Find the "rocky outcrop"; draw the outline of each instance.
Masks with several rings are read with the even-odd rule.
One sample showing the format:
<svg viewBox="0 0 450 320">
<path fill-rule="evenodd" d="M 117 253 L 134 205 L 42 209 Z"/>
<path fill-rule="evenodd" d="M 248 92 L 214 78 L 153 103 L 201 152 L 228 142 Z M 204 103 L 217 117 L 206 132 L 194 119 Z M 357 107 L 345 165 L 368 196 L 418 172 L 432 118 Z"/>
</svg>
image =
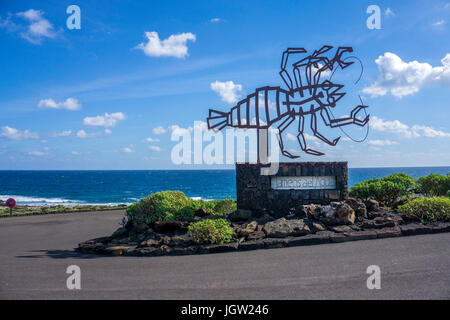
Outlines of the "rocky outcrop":
<svg viewBox="0 0 450 320">
<path fill-rule="evenodd" d="M 340 203 L 336 208 L 336 217 L 339 224 L 354 224 L 356 218 L 354 209 L 349 205 L 346 203 Z"/>
<path fill-rule="evenodd" d="M 252 217 L 252 211 L 248 210 L 239 209 L 235 211 L 228 215 L 228 218 L 232 221 L 236 222 L 241 221 L 246 221 Z"/>
<path fill-rule="evenodd" d="M 305 235 L 311 233 L 310 229 L 303 219 L 293 220 L 288 220 L 284 218 L 280 218 L 272 222 L 269 222 L 264 225 L 263 230 L 267 237 L 272 238 L 281 238 L 289 236 L 298 236 Z"/>
<path fill-rule="evenodd" d="M 367 209 L 365 204 L 360 200 L 353 198 L 347 198 L 344 202 L 350 206 L 354 211 L 356 216 L 356 218 L 367 218 Z"/>
<path fill-rule="evenodd" d="M 342 202 L 334 202 L 329 205 L 321 206 L 316 206 L 312 205 L 306 209 L 306 214 L 308 218 L 318 220 L 324 224 L 329 226 L 340 224 L 354 224 L 356 216 L 354 211 L 351 206 L 346 203 Z"/>
<path fill-rule="evenodd" d="M 240 226 L 235 226 L 234 228 L 234 232 L 237 237 L 244 237 L 244 238 L 248 237 L 249 234 L 253 233 L 257 229 L 258 223 L 259 222 L 253 221 L 247 224 L 244 224 Z"/>
<path fill-rule="evenodd" d="M 368 212 L 376 212 L 380 210 L 380 206 L 378 201 L 371 199 L 370 199 L 365 202 L 365 205 Z"/>
<path fill-rule="evenodd" d="M 288 215 L 277 219 L 267 213 L 255 219 L 250 210 L 237 210 L 227 217 L 211 216 L 206 211 L 197 214 L 193 221 L 162 221 L 149 224 L 130 222 L 115 231 L 111 236 L 90 240 L 79 244 L 79 251 L 88 253 L 139 256 L 182 255 L 271 248 L 341 242 L 403 236 L 429 233 L 450 232 L 450 222 L 431 223 L 424 225 L 416 220 L 412 221 L 386 208 L 379 209 L 379 204 L 374 199 L 364 202 L 350 198 L 344 201 L 333 202 L 328 205 L 302 205 Z M 213 245 L 196 244 L 186 231 L 190 223 L 205 219 L 216 219 L 225 218 L 232 222 L 233 237 L 230 243 Z"/>
<path fill-rule="evenodd" d="M 189 224 L 189 222 L 185 221 L 178 221 L 173 220 L 169 221 L 158 221 L 154 223 L 154 228 L 155 232 L 159 233 L 163 233 L 174 232 L 182 230 L 186 231 Z"/>
</svg>

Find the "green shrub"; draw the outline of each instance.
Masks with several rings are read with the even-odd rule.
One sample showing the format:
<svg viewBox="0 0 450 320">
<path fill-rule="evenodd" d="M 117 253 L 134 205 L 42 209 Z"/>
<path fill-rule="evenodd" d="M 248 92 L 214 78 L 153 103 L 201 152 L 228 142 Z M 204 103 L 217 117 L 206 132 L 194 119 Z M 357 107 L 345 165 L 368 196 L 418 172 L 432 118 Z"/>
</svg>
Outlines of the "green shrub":
<svg viewBox="0 0 450 320">
<path fill-rule="evenodd" d="M 185 219 L 188 217 L 193 217 L 193 210 L 184 209 L 189 206 L 189 199 L 185 196 L 183 192 L 177 191 L 165 191 L 152 194 L 145 198 L 141 199 L 141 201 L 128 207 L 126 211 L 130 221 L 135 221 L 139 223 L 143 222 L 149 224 L 156 221 L 173 220 L 181 218 Z"/>
<path fill-rule="evenodd" d="M 211 214 L 214 214 L 215 210 L 215 205 L 213 201 L 198 200 L 190 199 L 189 200 L 189 206 L 195 211 L 199 211 L 197 210 L 203 209 L 207 212 Z"/>
<path fill-rule="evenodd" d="M 412 189 L 414 185 L 414 179 L 411 177 L 403 173 L 395 174 L 382 178 L 376 178 L 355 184 L 351 189 L 349 193 L 351 197 L 359 198 L 365 200 L 372 198 L 385 204 L 391 206 L 399 199 L 409 196 L 412 192 Z"/>
<path fill-rule="evenodd" d="M 425 197 L 411 200 L 397 208 L 397 211 L 404 214 L 409 217 L 419 219 L 423 222 L 434 221 L 450 221 L 450 199 L 445 197 L 433 197 L 429 198 Z"/>
<path fill-rule="evenodd" d="M 126 212 L 129 220 L 137 222 L 150 224 L 156 221 L 171 220 L 189 220 L 193 219 L 196 211 L 202 209 L 212 215 L 226 215 L 236 210 L 236 205 L 235 201 L 231 199 L 207 201 L 203 200 L 195 200 L 186 197 L 183 192 L 177 191 L 163 191 L 151 195 L 127 207 Z"/>
<path fill-rule="evenodd" d="M 227 221 L 223 219 L 206 219 L 189 225 L 188 230 L 189 235 L 193 238 L 194 242 L 201 244 L 221 244 L 230 242 L 232 238 L 232 229 Z"/>
<path fill-rule="evenodd" d="M 189 206 L 195 211 L 203 209 L 207 212 L 212 215 L 227 215 L 232 212 L 236 210 L 237 206 L 235 201 L 233 199 L 215 200 L 206 201 L 204 200 L 196 200 L 190 199 L 190 203 Z"/>
<path fill-rule="evenodd" d="M 179 211 L 174 214 L 173 217 L 174 220 L 179 220 L 183 221 L 184 220 L 189 220 L 193 219 L 195 214 L 194 210 L 190 207 L 189 206 L 183 208 Z"/>
<path fill-rule="evenodd" d="M 416 191 L 427 196 L 442 196 L 446 195 L 450 188 L 450 175 L 445 176 L 437 174 L 430 174 L 429 176 L 421 177 L 416 180 Z"/>
<path fill-rule="evenodd" d="M 222 215 L 227 215 L 237 210 L 237 206 L 236 202 L 232 199 L 226 199 L 222 200 L 214 200 L 214 208 L 215 214 Z"/>
</svg>

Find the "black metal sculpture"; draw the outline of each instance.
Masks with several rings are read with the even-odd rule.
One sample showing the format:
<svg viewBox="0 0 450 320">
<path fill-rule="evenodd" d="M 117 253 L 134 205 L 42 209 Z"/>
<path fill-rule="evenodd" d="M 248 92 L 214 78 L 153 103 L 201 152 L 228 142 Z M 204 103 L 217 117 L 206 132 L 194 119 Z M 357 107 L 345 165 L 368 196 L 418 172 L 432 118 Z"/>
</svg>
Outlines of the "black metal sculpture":
<svg viewBox="0 0 450 320">
<path fill-rule="evenodd" d="M 317 118 L 319 113 L 325 125 L 334 128 L 353 124 L 363 127 L 369 122 L 369 114 L 362 120 L 356 117 L 360 111 L 368 107 L 362 104 L 354 108 L 348 117 L 335 118 L 330 108 L 334 108 L 336 104 L 346 93 L 340 91 L 345 85 L 332 83 L 331 79 L 337 68 L 345 69 L 354 63 L 350 58 L 358 59 L 352 56 L 346 58 L 342 57 L 345 52 L 353 52 L 352 47 L 339 47 L 331 59 L 323 55 L 331 50 L 333 46 L 325 46 L 293 64 L 292 75 L 286 69 L 288 64 L 289 56 L 293 54 L 304 54 L 308 52 L 303 48 L 289 48 L 283 52 L 280 75 L 288 88 L 287 90 L 277 87 L 268 86 L 259 88 L 253 93 L 237 103 L 230 112 L 226 112 L 209 109 L 208 128 L 217 131 L 224 129 L 225 127 L 267 129 L 277 123 L 278 132 L 277 136 L 282 154 L 293 159 L 300 157 L 285 151 L 282 134 L 298 116 L 299 123 L 297 139 L 302 150 L 306 153 L 318 156 L 325 154 L 312 149 L 307 146 L 304 134 L 305 124 L 305 116 L 310 114 L 310 127 L 315 137 L 331 146 L 335 146 L 341 137 L 338 137 L 331 141 L 318 131 Z M 329 71 L 332 75 L 326 80 L 322 80 L 322 74 Z M 276 101 L 271 106 L 268 95 L 274 95 Z M 264 108 L 260 113 L 261 103 Z M 274 110 L 271 115 L 270 108 Z"/>
</svg>

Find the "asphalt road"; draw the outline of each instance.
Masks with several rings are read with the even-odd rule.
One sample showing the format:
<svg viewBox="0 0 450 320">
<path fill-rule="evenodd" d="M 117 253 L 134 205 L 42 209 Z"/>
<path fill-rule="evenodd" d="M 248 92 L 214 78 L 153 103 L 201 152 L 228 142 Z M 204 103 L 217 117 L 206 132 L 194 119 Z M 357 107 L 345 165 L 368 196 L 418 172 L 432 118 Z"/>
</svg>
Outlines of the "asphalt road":
<svg viewBox="0 0 450 320">
<path fill-rule="evenodd" d="M 78 243 L 85 240 L 109 234 L 117 228 L 123 211 L 6 218 L 0 219 L 0 299 L 237 299 L 450 299 L 450 233 L 288 248 L 204 255 L 164 257 L 111 257 L 81 254 L 73 250 Z M 66 286 L 66 268 L 70 265 L 78 265 L 81 269 L 81 290 L 68 290 Z M 369 265 L 378 265 L 381 269 L 381 290 L 368 290 L 366 284 L 367 277 L 366 270 Z"/>
</svg>

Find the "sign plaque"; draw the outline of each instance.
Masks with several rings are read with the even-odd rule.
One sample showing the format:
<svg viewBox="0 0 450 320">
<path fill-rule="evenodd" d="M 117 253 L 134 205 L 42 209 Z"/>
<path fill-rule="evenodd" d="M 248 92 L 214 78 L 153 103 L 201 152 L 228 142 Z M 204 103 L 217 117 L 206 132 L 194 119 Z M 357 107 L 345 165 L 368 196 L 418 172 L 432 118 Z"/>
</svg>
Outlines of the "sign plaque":
<svg viewBox="0 0 450 320">
<path fill-rule="evenodd" d="M 271 185 L 272 189 L 277 190 L 288 190 L 292 189 L 297 190 L 310 190 L 331 189 L 336 189 L 336 176 L 292 176 L 288 177 L 278 176 L 272 176 L 271 179 Z"/>
</svg>

